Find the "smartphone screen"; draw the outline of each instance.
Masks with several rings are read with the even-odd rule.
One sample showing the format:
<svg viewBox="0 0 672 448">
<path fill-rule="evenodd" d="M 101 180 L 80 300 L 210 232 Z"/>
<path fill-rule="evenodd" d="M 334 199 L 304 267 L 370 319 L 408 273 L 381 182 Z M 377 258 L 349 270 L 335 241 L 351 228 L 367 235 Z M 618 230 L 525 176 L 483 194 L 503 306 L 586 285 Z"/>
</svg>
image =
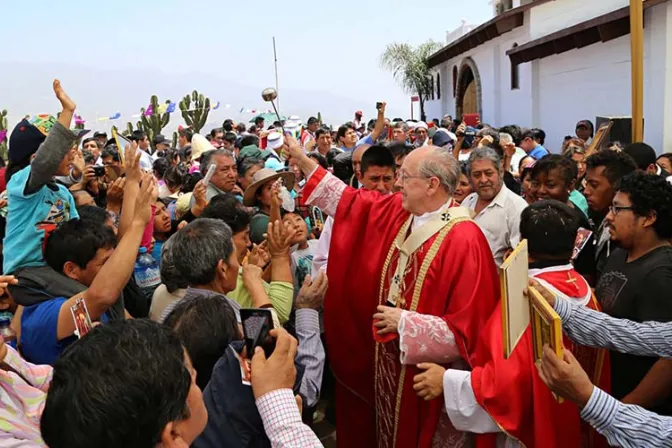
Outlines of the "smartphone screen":
<svg viewBox="0 0 672 448">
<path fill-rule="evenodd" d="M 273 320 L 271 310 L 267 309 L 241 309 L 240 312 L 247 354 L 250 359 L 254 353 L 254 349 L 258 346 L 262 347 L 267 357 L 271 355 L 275 347 L 275 342 L 269 333 L 273 328 Z"/>
</svg>

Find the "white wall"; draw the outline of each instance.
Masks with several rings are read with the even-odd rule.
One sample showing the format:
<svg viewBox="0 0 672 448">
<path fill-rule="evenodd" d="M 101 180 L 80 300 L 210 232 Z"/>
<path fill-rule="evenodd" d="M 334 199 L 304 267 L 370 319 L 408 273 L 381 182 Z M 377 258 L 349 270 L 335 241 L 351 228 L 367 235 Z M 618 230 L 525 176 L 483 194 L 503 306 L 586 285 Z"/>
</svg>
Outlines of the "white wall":
<svg viewBox="0 0 672 448">
<path fill-rule="evenodd" d="M 534 7 L 530 9 L 530 36 L 532 41 L 542 37 L 613 11 L 629 5 L 629 0 L 555 0 Z"/>
<path fill-rule="evenodd" d="M 594 122 L 596 116 L 631 116 L 631 78 L 630 35 L 604 43 L 599 43 L 531 62 L 539 66 L 539 109 L 533 118 L 532 125 L 544 129 L 547 135 L 547 149 L 558 152 L 564 136 L 573 134 L 576 122 L 582 119 L 589 119 Z M 668 54 L 666 45 L 659 43 L 666 41 L 667 5 L 662 5 L 661 9 L 653 8 L 647 11 L 645 17 L 645 37 L 644 60 L 645 85 L 644 90 L 645 141 L 661 152 L 664 128 L 664 97 L 666 80 L 665 71 L 665 60 L 672 56 Z"/>
</svg>

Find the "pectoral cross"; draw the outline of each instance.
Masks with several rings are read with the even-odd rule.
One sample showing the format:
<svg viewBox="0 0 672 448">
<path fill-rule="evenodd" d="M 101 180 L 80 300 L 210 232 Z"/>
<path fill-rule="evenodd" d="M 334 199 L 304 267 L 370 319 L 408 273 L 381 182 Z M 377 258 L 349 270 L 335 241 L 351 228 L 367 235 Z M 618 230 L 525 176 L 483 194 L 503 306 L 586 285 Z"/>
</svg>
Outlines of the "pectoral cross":
<svg viewBox="0 0 672 448">
<path fill-rule="evenodd" d="M 571 283 L 579 292 L 579 288 L 577 284 L 576 283 L 578 279 L 574 277 L 572 277 L 571 272 L 568 272 L 568 280 L 565 281 L 565 283 Z"/>
</svg>

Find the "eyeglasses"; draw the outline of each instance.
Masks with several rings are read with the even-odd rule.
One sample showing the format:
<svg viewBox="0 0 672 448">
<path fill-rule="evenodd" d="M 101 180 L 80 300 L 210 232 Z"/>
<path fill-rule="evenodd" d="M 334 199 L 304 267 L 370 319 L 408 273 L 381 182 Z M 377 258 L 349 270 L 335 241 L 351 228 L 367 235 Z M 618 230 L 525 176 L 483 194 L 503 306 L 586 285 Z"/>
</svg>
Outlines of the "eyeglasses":
<svg viewBox="0 0 672 448">
<path fill-rule="evenodd" d="M 398 179 L 403 183 L 410 179 L 422 179 L 426 177 L 422 176 L 417 176 L 410 175 L 405 172 L 401 171 L 400 171 L 398 172 L 397 173 L 397 179 Z"/>
<path fill-rule="evenodd" d="M 609 211 L 615 216 L 616 216 L 623 210 L 633 210 L 635 209 L 631 206 L 620 206 L 613 205 L 609 206 Z"/>
</svg>

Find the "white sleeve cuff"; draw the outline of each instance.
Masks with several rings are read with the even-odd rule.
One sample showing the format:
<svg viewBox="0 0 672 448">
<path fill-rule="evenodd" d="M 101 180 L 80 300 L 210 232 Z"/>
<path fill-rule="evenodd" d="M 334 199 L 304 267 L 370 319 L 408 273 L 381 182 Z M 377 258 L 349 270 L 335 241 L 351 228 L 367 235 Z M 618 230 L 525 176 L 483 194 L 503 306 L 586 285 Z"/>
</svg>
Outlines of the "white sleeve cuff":
<svg viewBox="0 0 672 448">
<path fill-rule="evenodd" d="M 477 402 L 471 384 L 471 373 L 467 371 L 448 369 L 444 374 L 443 380 L 444 398 L 447 414 L 456 429 L 462 431 L 466 431 L 480 434 L 501 432 L 501 430 L 490 416 Z"/>
</svg>

